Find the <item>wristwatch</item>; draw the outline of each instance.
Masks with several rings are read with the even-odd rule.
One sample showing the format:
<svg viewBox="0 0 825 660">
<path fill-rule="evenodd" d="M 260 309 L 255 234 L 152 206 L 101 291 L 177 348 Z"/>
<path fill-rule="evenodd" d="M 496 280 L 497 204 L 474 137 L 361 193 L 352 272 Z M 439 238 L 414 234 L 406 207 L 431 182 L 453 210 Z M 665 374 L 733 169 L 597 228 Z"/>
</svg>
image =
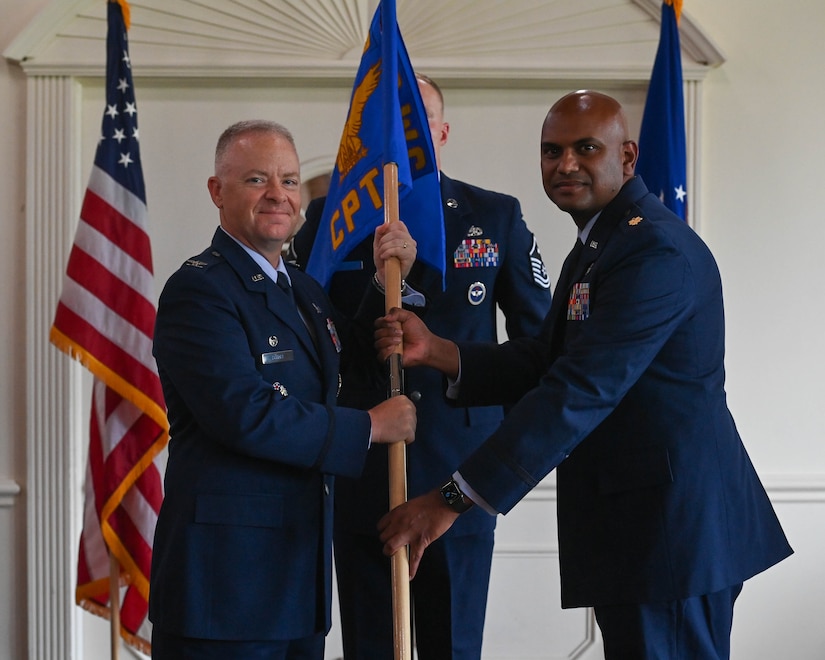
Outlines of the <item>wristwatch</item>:
<svg viewBox="0 0 825 660">
<path fill-rule="evenodd" d="M 440 492 L 446 503 L 453 511 L 460 514 L 466 511 L 474 505 L 471 500 L 467 499 L 454 479 L 451 479 L 440 488 Z"/>
</svg>

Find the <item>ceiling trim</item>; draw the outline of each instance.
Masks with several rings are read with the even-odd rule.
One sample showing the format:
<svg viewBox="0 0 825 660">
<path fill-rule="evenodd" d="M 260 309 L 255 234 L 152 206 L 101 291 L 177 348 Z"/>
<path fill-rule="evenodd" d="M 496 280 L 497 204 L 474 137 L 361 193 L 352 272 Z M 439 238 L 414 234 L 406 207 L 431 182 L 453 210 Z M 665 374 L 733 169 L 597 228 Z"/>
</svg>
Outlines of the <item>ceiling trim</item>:
<svg viewBox="0 0 825 660">
<path fill-rule="evenodd" d="M 641 83 L 648 80 L 658 40 L 661 3 L 657 0 L 581 0 L 574 5 L 543 0 L 523 0 L 516 6 L 490 0 L 398 0 L 398 19 L 409 52 L 417 68 L 454 83 L 530 86 L 555 81 L 579 80 Z M 299 13 L 292 2 L 258 3 L 254 12 L 245 0 L 132 0 L 131 52 L 135 78 L 157 78 L 303 80 L 333 84 L 352 80 L 376 0 L 301 0 Z M 7 59 L 19 63 L 27 75 L 103 77 L 105 66 L 105 0 L 68 0 L 49 4 L 2 53 Z M 680 26 L 684 79 L 699 80 L 726 59 L 712 41 L 684 11 Z"/>
</svg>

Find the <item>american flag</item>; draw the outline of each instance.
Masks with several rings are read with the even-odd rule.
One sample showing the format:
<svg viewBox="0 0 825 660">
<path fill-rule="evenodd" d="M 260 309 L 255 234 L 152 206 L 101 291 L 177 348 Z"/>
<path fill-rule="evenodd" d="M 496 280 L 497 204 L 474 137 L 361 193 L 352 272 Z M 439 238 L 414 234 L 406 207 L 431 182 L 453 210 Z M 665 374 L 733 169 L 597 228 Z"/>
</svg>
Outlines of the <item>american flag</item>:
<svg viewBox="0 0 825 660">
<path fill-rule="evenodd" d="M 110 555 L 119 563 L 120 607 L 120 630 L 124 640 L 149 653 L 147 617 L 152 546 L 155 525 L 163 494 L 158 458 L 168 440 L 168 424 L 157 369 L 151 351 L 156 309 L 144 182 L 141 168 L 137 114 L 127 37 L 129 7 L 125 0 L 108 1 L 106 101 L 102 130 L 49 340 L 59 348 L 80 361 L 94 376 L 91 405 L 89 459 L 86 473 L 83 529 L 80 541 L 76 597 L 78 604 L 104 617 L 109 617 Z"/>
</svg>

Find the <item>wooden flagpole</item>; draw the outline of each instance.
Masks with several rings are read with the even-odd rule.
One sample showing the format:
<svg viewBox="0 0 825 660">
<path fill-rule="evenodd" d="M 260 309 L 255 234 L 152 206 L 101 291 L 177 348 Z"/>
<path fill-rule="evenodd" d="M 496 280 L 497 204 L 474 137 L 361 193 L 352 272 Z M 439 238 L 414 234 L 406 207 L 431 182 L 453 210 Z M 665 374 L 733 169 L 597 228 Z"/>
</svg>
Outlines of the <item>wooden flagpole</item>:
<svg viewBox="0 0 825 660">
<path fill-rule="evenodd" d="M 394 660 L 412 660 L 408 546 L 398 550 L 391 558 L 394 641 Z M 389 497 L 390 510 L 407 501 L 406 466 L 406 448 L 404 442 L 396 442 L 388 445 Z M 384 167 L 384 223 L 399 221 L 398 184 L 398 168 L 396 163 L 386 163 Z M 385 311 L 389 312 L 393 307 L 401 307 L 401 266 L 399 258 L 391 258 L 385 262 Z M 403 394 L 403 382 L 401 360 L 403 349 L 400 345 L 388 361 L 390 382 L 389 397 Z"/>
<path fill-rule="evenodd" d="M 118 560 L 110 550 L 109 557 L 110 572 L 109 579 L 110 632 L 111 654 L 111 660 L 117 660 L 119 656 L 121 634 L 120 609 L 120 566 Z"/>
</svg>

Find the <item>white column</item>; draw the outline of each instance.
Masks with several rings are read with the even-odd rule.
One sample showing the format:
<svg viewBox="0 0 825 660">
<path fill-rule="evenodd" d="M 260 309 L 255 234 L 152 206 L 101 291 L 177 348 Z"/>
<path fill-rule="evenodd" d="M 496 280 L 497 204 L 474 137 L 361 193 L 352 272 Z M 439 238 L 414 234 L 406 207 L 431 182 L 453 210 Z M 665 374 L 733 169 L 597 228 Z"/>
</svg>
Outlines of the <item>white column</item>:
<svg viewBox="0 0 825 660">
<path fill-rule="evenodd" d="M 49 343 L 48 336 L 61 289 L 62 278 L 79 211 L 78 134 L 79 85 L 74 79 L 62 76 L 31 76 L 28 80 L 27 119 L 26 271 L 25 280 L 27 307 L 27 479 L 28 635 L 29 657 L 38 660 L 72 660 L 80 657 L 80 610 L 75 604 L 76 563 L 82 507 L 80 484 L 82 414 L 78 407 L 82 369 Z"/>
<path fill-rule="evenodd" d="M 700 210 L 701 192 L 701 119 L 702 115 L 701 102 L 702 80 L 686 80 L 683 84 L 685 118 L 686 124 L 687 187 L 688 193 L 688 222 L 693 229 L 701 235 L 701 214 Z"/>
</svg>

